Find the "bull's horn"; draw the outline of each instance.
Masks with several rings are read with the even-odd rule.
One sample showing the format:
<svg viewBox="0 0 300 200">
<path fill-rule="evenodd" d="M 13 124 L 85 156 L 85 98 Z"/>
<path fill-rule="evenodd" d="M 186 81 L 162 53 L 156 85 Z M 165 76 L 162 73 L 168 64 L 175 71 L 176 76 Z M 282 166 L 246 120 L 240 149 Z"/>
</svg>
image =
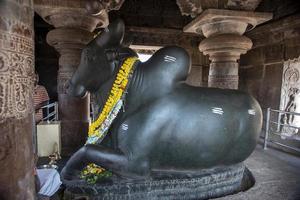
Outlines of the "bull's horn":
<svg viewBox="0 0 300 200">
<path fill-rule="evenodd" d="M 104 31 L 97 36 L 94 40 L 93 42 L 94 42 L 100 47 L 111 47 L 118 46 L 122 43 L 125 31 L 125 26 L 123 21 L 124 20 L 118 19 L 111 23 L 110 23 L 108 27 L 104 29 Z"/>
</svg>

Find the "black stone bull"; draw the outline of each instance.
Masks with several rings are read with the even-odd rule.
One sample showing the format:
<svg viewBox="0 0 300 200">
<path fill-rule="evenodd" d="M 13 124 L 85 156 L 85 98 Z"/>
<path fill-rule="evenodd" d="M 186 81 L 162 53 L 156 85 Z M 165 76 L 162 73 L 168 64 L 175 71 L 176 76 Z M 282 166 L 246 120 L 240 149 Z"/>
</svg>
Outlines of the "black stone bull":
<svg viewBox="0 0 300 200">
<path fill-rule="evenodd" d="M 166 172 L 196 172 L 202 169 L 216 166 L 231 165 L 244 161 L 254 150 L 262 125 L 262 113 L 259 105 L 254 98 L 243 92 L 235 90 L 226 90 L 210 88 L 203 88 L 188 86 L 185 82 L 190 66 L 190 59 L 188 53 L 180 47 L 173 46 L 160 49 L 146 62 L 138 64 L 131 79 L 126 98 L 125 111 L 119 113 L 109 130 L 109 135 L 101 144 L 85 145 L 72 156 L 62 171 L 63 179 L 72 179 L 75 174 L 89 163 L 94 163 L 110 170 L 114 173 L 124 177 L 134 178 L 149 177 L 153 171 Z M 94 39 L 83 51 L 80 66 L 70 81 L 69 94 L 82 97 L 88 92 L 96 94 L 100 112 L 108 95 L 117 72 L 125 58 L 136 55 L 131 49 L 120 46 L 124 33 L 124 25 L 122 21 L 115 21 L 102 34 Z"/>
</svg>

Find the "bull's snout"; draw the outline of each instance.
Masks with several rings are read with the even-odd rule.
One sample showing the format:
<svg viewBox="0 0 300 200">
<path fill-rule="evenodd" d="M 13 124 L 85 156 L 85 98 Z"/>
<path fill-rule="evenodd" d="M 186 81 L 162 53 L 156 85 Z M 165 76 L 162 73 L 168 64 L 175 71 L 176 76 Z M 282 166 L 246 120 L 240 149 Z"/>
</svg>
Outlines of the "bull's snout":
<svg viewBox="0 0 300 200">
<path fill-rule="evenodd" d="M 66 86 L 67 90 L 68 91 L 66 91 L 68 95 L 75 97 L 81 97 L 81 98 L 85 97 L 85 96 L 87 93 L 87 91 L 84 86 L 76 84 L 74 85 L 70 82 L 68 82 Z"/>
</svg>

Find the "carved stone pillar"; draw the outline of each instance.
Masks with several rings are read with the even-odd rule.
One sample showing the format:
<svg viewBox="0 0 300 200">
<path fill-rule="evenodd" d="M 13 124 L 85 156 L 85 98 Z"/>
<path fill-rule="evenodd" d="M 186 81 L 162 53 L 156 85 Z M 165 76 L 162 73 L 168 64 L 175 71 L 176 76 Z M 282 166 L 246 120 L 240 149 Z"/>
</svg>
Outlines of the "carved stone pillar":
<svg viewBox="0 0 300 200">
<path fill-rule="evenodd" d="M 63 1 L 59 0 L 35 0 L 34 3 L 35 11 L 48 23 L 56 27 L 47 34 L 47 42 L 57 50 L 60 54 L 59 62 L 58 83 L 59 118 L 61 122 L 62 148 L 62 154 L 67 156 L 71 154 L 84 144 L 87 136 L 88 127 L 89 123 L 90 99 L 89 95 L 82 99 L 70 97 L 66 93 L 66 84 L 76 69 L 80 62 L 80 58 L 81 52 L 87 43 L 93 39 L 94 35 L 93 31 L 94 31 L 96 27 L 106 27 L 108 24 L 108 11 L 114 9 L 119 8 L 122 4 L 124 0 L 98 1 L 94 0 L 90 1 L 82 0 Z"/>
<path fill-rule="evenodd" d="M 216 9 L 207 9 L 184 28 L 184 32 L 189 32 L 201 34 L 207 37 L 199 44 L 199 50 L 205 54 L 203 55 L 209 55 L 209 59 L 211 60 L 208 82 L 208 86 L 220 88 L 238 89 L 238 64 L 237 60 L 239 59 L 241 54 L 245 54 L 252 46 L 251 40 L 243 35 L 247 28 L 253 28 L 257 25 L 271 19 L 273 14 L 267 13 L 263 13 L 244 11 L 240 11 Z"/>
<path fill-rule="evenodd" d="M 32 96 L 33 92 L 34 62 L 34 50 L 33 39 L 34 35 L 33 26 L 33 2 L 30 0 L 17 1 L 13 0 L 2 0 L 0 3 L 0 92 L 0 199 L 7 200 L 22 200 L 35 198 L 33 168 L 34 170 L 33 139 L 33 120 L 32 122 L 33 103 Z"/>
</svg>

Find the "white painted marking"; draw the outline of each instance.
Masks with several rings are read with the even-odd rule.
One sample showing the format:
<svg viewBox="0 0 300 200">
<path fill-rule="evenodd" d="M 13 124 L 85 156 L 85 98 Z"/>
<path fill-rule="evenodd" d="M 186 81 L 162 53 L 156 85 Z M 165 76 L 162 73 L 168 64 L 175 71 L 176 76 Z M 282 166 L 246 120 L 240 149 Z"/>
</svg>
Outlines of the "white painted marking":
<svg viewBox="0 0 300 200">
<path fill-rule="evenodd" d="M 213 113 L 223 115 L 224 111 L 223 112 L 222 108 L 216 107 L 212 107 L 212 111 Z"/>
<path fill-rule="evenodd" d="M 121 126 L 122 130 L 126 130 L 124 131 L 128 130 L 128 124 L 122 124 Z"/>
<path fill-rule="evenodd" d="M 176 58 L 171 56 L 166 55 L 164 58 L 164 61 L 169 62 L 176 62 Z"/>
<path fill-rule="evenodd" d="M 255 115 L 256 113 L 254 109 L 249 109 L 248 112 L 250 115 Z"/>
</svg>

